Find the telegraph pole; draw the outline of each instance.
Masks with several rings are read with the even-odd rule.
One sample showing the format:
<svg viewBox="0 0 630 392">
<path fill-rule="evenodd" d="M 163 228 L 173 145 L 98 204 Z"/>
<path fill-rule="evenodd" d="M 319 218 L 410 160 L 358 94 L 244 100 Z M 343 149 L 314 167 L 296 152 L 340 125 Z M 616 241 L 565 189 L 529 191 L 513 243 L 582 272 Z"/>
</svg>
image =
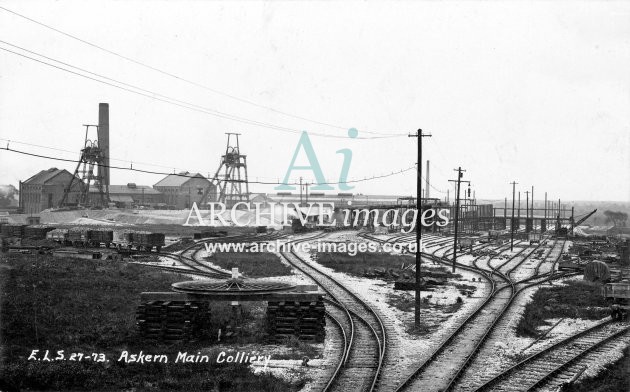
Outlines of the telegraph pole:
<svg viewBox="0 0 630 392">
<path fill-rule="evenodd" d="M 518 223 L 518 228 L 520 228 L 520 205 L 521 197 L 521 193 L 519 190 L 518 195 L 517 212 L 517 218 L 519 222 Z M 518 229 L 517 230 L 518 232 Z"/>
<path fill-rule="evenodd" d="M 534 218 L 534 186 L 532 186 L 531 195 L 531 203 L 532 219 Z"/>
<path fill-rule="evenodd" d="M 449 180 L 449 182 L 456 182 L 456 196 L 455 217 L 454 240 L 454 246 L 452 270 L 454 274 L 455 271 L 457 254 L 458 225 L 460 202 L 460 192 L 461 182 L 465 182 L 470 184 L 470 181 L 462 181 L 461 179 L 465 170 L 463 170 L 459 166 L 458 169 L 453 169 L 458 172 L 457 180 Z"/>
<path fill-rule="evenodd" d="M 526 219 L 530 218 L 529 217 L 529 195 L 530 191 L 526 191 L 523 193 L 526 193 Z"/>
<path fill-rule="evenodd" d="M 545 200 L 544 205 L 545 203 L 544 210 L 545 228 L 546 230 L 547 228 L 547 207 L 548 203 L 547 198 L 547 192 L 545 192 Z M 541 232 L 542 234 L 542 230 L 541 228 Z"/>
<path fill-rule="evenodd" d="M 532 186 L 531 195 L 531 208 L 532 214 L 531 212 L 532 222 L 532 229 L 535 234 L 536 232 L 535 222 L 534 207 L 534 186 Z"/>
<path fill-rule="evenodd" d="M 529 210 L 529 191 L 525 191 L 526 195 L 526 219 L 525 232 L 528 233 L 528 224 L 530 211 Z"/>
<path fill-rule="evenodd" d="M 421 215 L 421 189 L 422 175 L 421 171 L 422 165 L 422 137 L 431 137 L 431 134 L 423 134 L 422 129 L 418 129 L 417 134 L 409 134 L 408 137 L 418 137 L 417 152 L 417 188 L 416 193 L 417 215 L 415 224 L 416 234 L 416 250 L 415 293 L 415 326 L 419 328 L 420 324 L 421 291 L 420 289 L 421 277 Z"/>
<path fill-rule="evenodd" d="M 512 206 L 511 225 L 511 251 L 513 251 L 514 233 L 514 217 L 515 197 L 515 188 L 516 182 L 512 182 L 513 188 L 513 195 Z"/>
<path fill-rule="evenodd" d="M 299 178 L 300 184 L 299 188 L 300 190 L 300 202 L 299 204 L 301 208 L 302 206 L 302 194 L 303 188 L 302 181 L 302 177 Z"/>
</svg>

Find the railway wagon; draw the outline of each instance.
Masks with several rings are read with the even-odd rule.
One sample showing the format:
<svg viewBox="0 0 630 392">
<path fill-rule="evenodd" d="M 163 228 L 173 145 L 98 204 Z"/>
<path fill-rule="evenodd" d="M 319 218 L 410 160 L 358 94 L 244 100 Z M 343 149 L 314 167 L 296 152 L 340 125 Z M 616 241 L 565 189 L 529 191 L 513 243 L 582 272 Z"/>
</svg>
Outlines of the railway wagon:
<svg viewBox="0 0 630 392">
<path fill-rule="evenodd" d="M 53 257 L 60 258 L 72 258 L 88 260 L 98 260 L 102 258 L 102 254 L 100 252 L 96 252 L 83 250 L 63 250 L 54 250 L 52 253 Z"/>
<path fill-rule="evenodd" d="M 3 224 L 1 228 L 0 229 L 0 234 L 1 236 L 6 238 L 11 237 L 15 237 L 22 238 L 24 234 L 24 230 L 27 225 L 23 224 Z"/>
<path fill-rule="evenodd" d="M 123 233 L 123 243 L 119 242 L 117 245 L 118 249 L 122 249 L 123 246 L 131 249 L 135 247 L 138 250 L 152 251 L 154 247 L 159 253 L 165 244 L 165 235 L 162 233 L 155 233 L 143 231 L 130 231 Z"/>
<path fill-rule="evenodd" d="M 25 226 L 24 231 L 23 238 L 27 238 L 37 240 L 46 239 L 47 233 L 55 229 L 54 227 L 42 225 L 32 225 L 30 226 Z"/>
<path fill-rule="evenodd" d="M 77 247 L 100 247 L 102 244 L 109 248 L 113 240 L 113 230 L 100 229 L 96 230 L 77 228 L 72 228 L 67 231 L 63 243 Z M 62 241 L 61 237 L 64 236 L 62 231 L 55 235 L 59 236 L 57 243 Z"/>
<path fill-rule="evenodd" d="M 68 229 L 62 229 L 58 228 L 50 231 L 46 233 L 46 237 L 47 239 L 58 243 L 64 245 L 70 245 L 68 242 Z"/>
<path fill-rule="evenodd" d="M 72 228 L 67 231 L 66 237 L 66 242 L 76 247 L 82 247 L 87 245 L 89 237 L 87 229 L 77 228 Z"/>
<path fill-rule="evenodd" d="M 95 230 L 88 230 L 88 240 L 89 244 L 95 247 L 100 247 L 101 243 L 108 249 L 113 242 L 113 231 L 104 229 L 99 229 Z"/>
<path fill-rule="evenodd" d="M 530 245 L 535 243 L 540 244 L 542 238 L 542 234 L 540 233 L 528 233 L 528 238 Z"/>
<path fill-rule="evenodd" d="M 611 317 L 616 320 L 623 320 L 627 319 L 630 308 L 630 281 L 621 281 L 623 282 L 609 283 L 605 284 L 602 288 L 602 294 L 605 298 L 605 299 L 611 303 Z"/>
<path fill-rule="evenodd" d="M 462 238 L 458 241 L 460 248 L 461 249 L 470 248 L 472 251 L 472 248 L 475 242 L 475 239 L 471 238 Z"/>
<path fill-rule="evenodd" d="M 218 237 L 224 237 L 228 235 L 227 231 L 226 231 L 220 230 L 222 231 L 209 231 L 197 232 L 193 233 L 193 238 L 196 239 L 200 239 Z"/>
</svg>

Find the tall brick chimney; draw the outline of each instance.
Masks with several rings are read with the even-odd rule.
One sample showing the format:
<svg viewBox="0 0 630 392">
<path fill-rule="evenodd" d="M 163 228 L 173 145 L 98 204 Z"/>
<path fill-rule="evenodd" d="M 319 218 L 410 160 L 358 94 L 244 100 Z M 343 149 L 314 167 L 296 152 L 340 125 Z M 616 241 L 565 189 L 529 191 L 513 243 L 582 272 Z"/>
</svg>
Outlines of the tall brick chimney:
<svg viewBox="0 0 630 392">
<path fill-rule="evenodd" d="M 109 103 L 99 103 L 98 141 L 99 145 L 105 156 L 104 163 L 105 166 L 98 166 L 98 173 L 103 179 L 103 184 L 106 190 L 107 200 L 109 200 L 110 170 L 109 166 L 110 162 L 109 135 Z"/>
</svg>

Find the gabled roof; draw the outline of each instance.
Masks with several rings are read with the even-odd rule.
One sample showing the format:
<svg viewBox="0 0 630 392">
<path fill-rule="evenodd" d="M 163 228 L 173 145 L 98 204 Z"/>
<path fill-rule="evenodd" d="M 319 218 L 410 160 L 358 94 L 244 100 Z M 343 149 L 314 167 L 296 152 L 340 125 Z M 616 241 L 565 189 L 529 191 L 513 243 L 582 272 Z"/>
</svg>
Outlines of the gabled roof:
<svg viewBox="0 0 630 392">
<path fill-rule="evenodd" d="M 198 173 L 182 172 L 176 174 L 171 174 L 167 176 L 153 186 L 168 187 L 179 187 L 183 185 L 192 178 L 200 178 L 204 179 L 209 182 L 204 176 Z"/>
<path fill-rule="evenodd" d="M 51 169 L 41 171 L 35 175 L 34 175 L 22 183 L 27 184 L 44 185 L 45 184 L 57 176 L 65 172 L 71 177 L 73 177 L 71 173 L 64 169 L 50 168 Z"/>
</svg>

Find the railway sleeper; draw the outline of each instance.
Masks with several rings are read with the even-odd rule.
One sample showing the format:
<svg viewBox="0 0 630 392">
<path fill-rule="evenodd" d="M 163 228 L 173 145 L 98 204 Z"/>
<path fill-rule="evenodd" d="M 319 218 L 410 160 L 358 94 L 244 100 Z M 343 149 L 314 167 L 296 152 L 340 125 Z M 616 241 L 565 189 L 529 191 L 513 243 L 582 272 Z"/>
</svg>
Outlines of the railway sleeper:
<svg viewBox="0 0 630 392">
<path fill-rule="evenodd" d="M 166 341 L 187 341 L 193 339 L 204 337 L 208 335 L 208 322 L 211 316 L 208 304 L 203 302 L 181 301 L 149 301 L 139 305 L 137 312 L 137 324 L 140 335 L 144 338 L 161 340 Z"/>
</svg>

